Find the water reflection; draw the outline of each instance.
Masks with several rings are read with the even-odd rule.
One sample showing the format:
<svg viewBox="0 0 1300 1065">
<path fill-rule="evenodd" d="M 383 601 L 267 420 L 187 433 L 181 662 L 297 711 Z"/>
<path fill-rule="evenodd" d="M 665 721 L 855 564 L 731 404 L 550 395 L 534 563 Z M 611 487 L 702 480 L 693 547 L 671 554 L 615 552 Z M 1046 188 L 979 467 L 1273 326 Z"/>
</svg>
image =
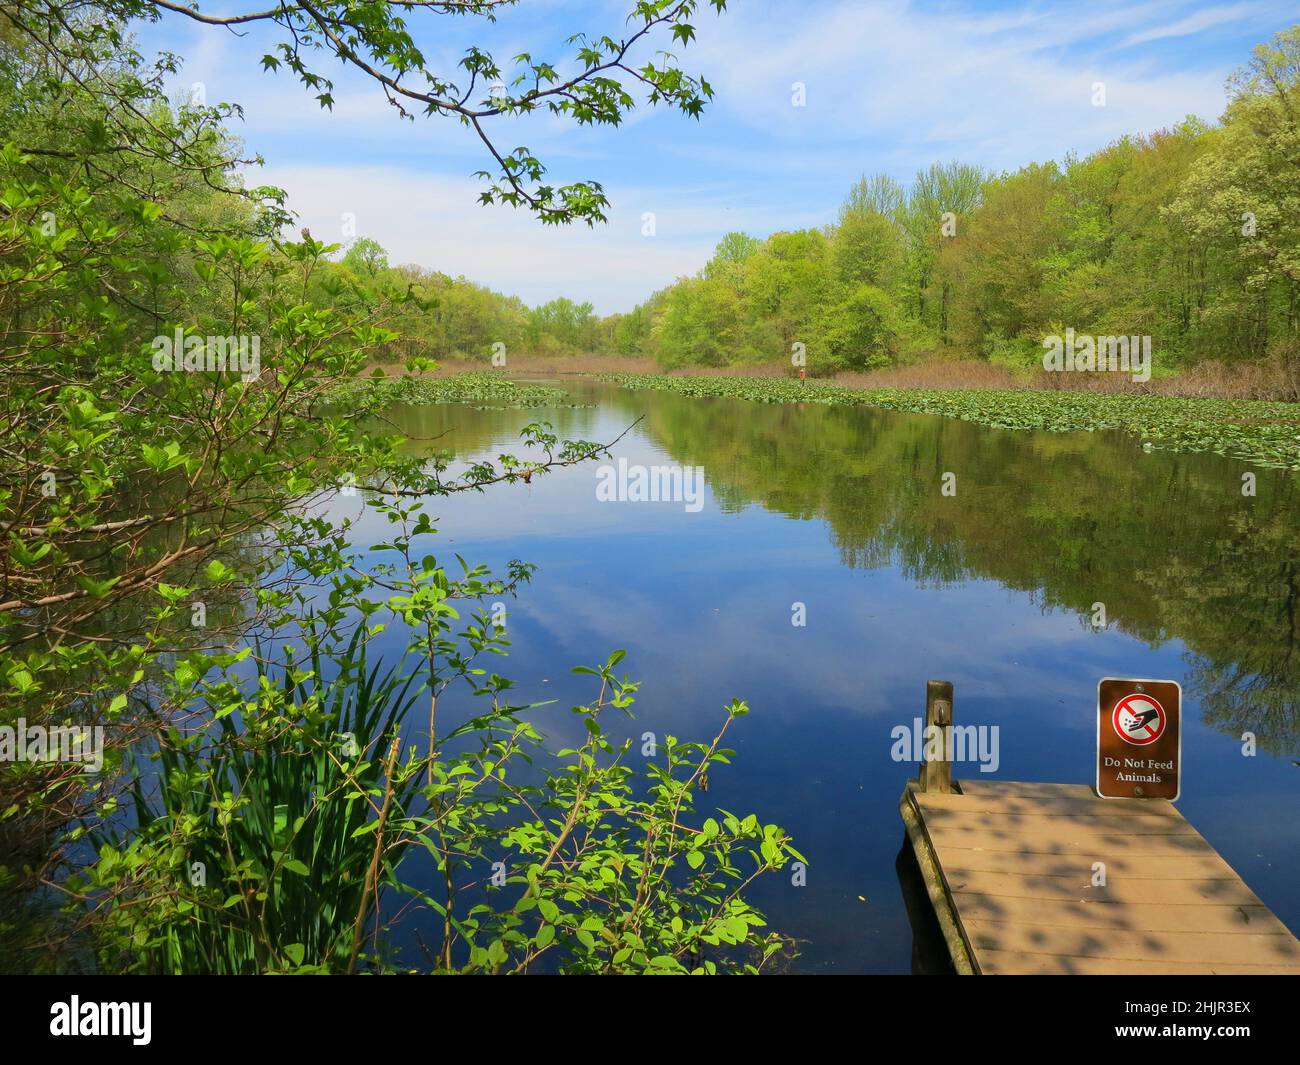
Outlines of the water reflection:
<svg viewBox="0 0 1300 1065">
<path fill-rule="evenodd" d="M 644 416 L 614 452 L 631 462 L 703 465 L 710 495 L 698 515 L 671 503 L 597 503 L 592 465 L 480 495 L 442 500 L 438 549 L 499 567 L 515 556 L 540 564 L 536 582 L 508 609 L 514 650 L 504 672 L 518 679 L 520 701 L 556 698 L 557 713 L 542 723 L 557 746 L 572 739 L 566 707 L 591 695 L 568 668 L 628 647 L 627 671 L 645 682 L 629 737 L 647 730 L 699 737 L 715 723 L 722 704 L 740 695 L 755 709 L 734 734 L 738 757 L 706 797 L 711 804 L 781 822 L 811 860 L 805 888 L 771 877 L 754 898 L 778 927 L 804 942 L 799 968 L 907 972 L 913 968 L 913 939 L 900 891 L 898 795 L 913 766 L 891 761 L 889 731 L 920 714 L 926 678 L 954 680 L 958 721 L 1001 726 L 1000 779 L 1091 781 L 1096 679 L 1107 674 L 1180 679 L 1185 691 L 1184 812 L 1286 923 L 1300 927 L 1300 820 L 1259 814 L 1295 808 L 1300 782 L 1300 657 L 1296 655 L 1300 498 L 1293 475 L 1261 470 L 1255 499 L 1240 496 L 1240 464 L 1212 456 L 1146 454 L 1124 435 L 997 432 L 958 421 L 861 409 L 703 400 L 584 384 L 571 387 L 595 407 L 516 410 L 399 407 L 388 414 L 418 449 L 445 448 L 474 459 L 504 451 L 525 423 L 545 418 L 564 436 L 609 440 Z M 958 475 L 955 499 L 938 491 L 944 472 Z M 1097 603 L 1104 604 L 1109 626 L 1095 632 L 1090 621 Z M 1261 753 L 1243 757 L 1241 736 L 1254 732 Z M 356 542 L 384 536 L 363 517 Z M 807 627 L 790 625 L 794 603 L 806 605 Z M 399 655 L 403 636 L 392 630 L 383 650 Z"/>
</svg>

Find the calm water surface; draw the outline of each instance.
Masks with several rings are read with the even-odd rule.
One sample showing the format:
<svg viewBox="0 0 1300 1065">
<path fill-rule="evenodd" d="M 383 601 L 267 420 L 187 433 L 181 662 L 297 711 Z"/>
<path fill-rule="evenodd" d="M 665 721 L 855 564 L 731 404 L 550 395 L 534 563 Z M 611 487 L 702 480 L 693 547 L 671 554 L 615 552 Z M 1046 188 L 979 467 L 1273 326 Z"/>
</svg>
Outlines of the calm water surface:
<svg viewBox="0 0 1300 1065">
<path fill-rule="evenodd" d="M 437 501 L 440 532 L 429 548 L 500 568 L 516 557 L 538 564 L 538 575 L 508 607 L 512 654 L 495 667 L 517 681 L 516 702 L 558 700 L 540 718 L 554 748 L 576 739 L 567 706 L 592 699 L 590 680 L 568 672 L 625 647 L 624 671 L 642 682 L 635 721 L 606 719 L 615 735 L 710 738 L 732 697 L 747 699 L 753 712 L 728 733 L 737 758 L 715 774 L 701 804 L 780 823 L 809 860 L 806 887 L 771 876 L 752 896 L 775 927 L 803 941 L 798 971 L 911 972 L 912 934 L 895 865 L 903 838 L 897 798 L 916 766 L 891 759 L 891 730 L 922 713 L 927 678 L 954 681 L 956 722 L 1000 727 L 1000 763 L 993 774 L 959 766 L 958 778 L 1092 783 L 1097 680 L 1108 675 L 1176 679 L 1184 690 L 1183 812 L 1286 924 L 1300 932 L 1300 480 L 1283 472 L 1260 470 L 1257 497 L 1241 497 L 1241 463 L 1212 456 L 1146 453 L 1128 436 L 996 431 L 960 421 L 858 408 L 754 404 L 565 382 L 577 407 L 487 410 L 447 405 L 394 409 L 388 416 L 418 449 L 437 445 L 469 460 L 518 451 L 517 433 L 528 421 L 548 420 L 563 437 L 610 441 L 641 417 L 612 453 L 633 463 L 702 466 L 707 487 L 703 509 L 691 514 L 681 503 L 598 502 L 596 463 L 517 485 Z M 361 546 L 384 539 L 388 523 L 366 516 L 354 539 Z M 381 639 L 385 655 L 400 655 L 404 636 L 391 628 Z M 470 706 L 448 698 L 438 715 L 465 716 Z M 939 493 L 944 472 L 957 474 L 957 496 Z M 1257 736 L 1258 755 L 1242 756 L 1244 731 Z M 1105 604 L 1107 629 L 1090 624 L 1095 603 Z M 806 605 L 806 627 L 791 625 L 794 603 Z M 356 513 L 355 500 L 338 499 L 337 515 Z"/>
</svg>

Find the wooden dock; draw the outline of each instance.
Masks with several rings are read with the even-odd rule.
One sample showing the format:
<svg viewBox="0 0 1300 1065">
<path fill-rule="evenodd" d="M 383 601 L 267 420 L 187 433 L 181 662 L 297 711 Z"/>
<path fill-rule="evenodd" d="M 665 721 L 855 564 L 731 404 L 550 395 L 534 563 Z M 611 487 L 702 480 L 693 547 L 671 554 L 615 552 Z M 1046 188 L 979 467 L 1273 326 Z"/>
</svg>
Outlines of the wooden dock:
<svg viewBox="0 0 1300 1065">
<path fill-rule="evenodd" d="M 1086 785 L 952 780 L 950 760 L 923 762 L 918 780 L 909 782 L 901 797 L 900 811 L 955 970 L 963 974 L 1212 974 L 1267 973 L 1300 975 L 1300 942 L 1168 800 L 1101 799 Z M 926 725 L 952 725 L 952 685 L 930 681 Z"/>
</svg>

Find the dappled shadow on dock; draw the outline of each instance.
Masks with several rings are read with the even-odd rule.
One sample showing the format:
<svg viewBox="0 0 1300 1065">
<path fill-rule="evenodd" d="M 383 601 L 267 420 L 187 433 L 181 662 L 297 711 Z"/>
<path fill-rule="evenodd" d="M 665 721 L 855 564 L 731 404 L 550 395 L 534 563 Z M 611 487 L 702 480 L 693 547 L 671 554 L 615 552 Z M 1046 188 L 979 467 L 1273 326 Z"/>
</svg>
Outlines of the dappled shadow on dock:
<svg viewBox="0 0 1300 1065">
<path fill-rule="evenodd" d="M 1163 800 L 1102 800 L 1083 786 L 971 781 L 962 794 L 917 793 L 914 797 L 964 936 L 982 972 L 1179 972 L 1300 972 L 1300 943 L 1175 808 Z"/>
</svg>

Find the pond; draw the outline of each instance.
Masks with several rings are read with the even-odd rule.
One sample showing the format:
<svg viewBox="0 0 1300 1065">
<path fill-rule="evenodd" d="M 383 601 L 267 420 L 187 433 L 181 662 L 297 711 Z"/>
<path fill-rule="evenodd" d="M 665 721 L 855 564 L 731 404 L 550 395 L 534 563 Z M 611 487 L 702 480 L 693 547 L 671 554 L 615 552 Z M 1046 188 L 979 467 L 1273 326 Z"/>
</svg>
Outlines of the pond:
<svg viewBox="0 0 1300 1065">
<path fill-rule="evenodd" d="M 702 467 L 702 504 L 601 499 L 599 462 L 437 503 L 440 533 L 430 547 L 448 562 L 452 551 L 500 570 L 514 557 L 538 564 L 537 576 L 507 608 L 512 653 L 493 668 L 517 681 L 516 702 L 557 700 L 537 717 L 555 748 L 575 739 L 569 706 L 592 699 L 590 680 L 569 671 L 627 648 L 621 670 L 642 682 L 634 721 L 607 719 L 614 736 L 710 738 L 731 698 L 744 698 L 753 711 L 728 732 L 734 763 L 715 773 L 699 809 L 751 813 L 786 828 L 809 861 L 803 885 L 788 873 L 766 877 L 752 896 L 773 927 L 801 941 L 795 971 L 910 972 L 914 940 L 896 865 L 904 836 L 897 803 L 915 763 L 896 760 L 895 734 L 923 713 L 927 679 L 953 681 L 957 724 L 998 727 L 987 758 L 955 767 L 957 778 L 1092 783 L 1097 685 L 1102 676 L 1169 678 L 1183 685 L 1182 812 L 1287 925 L 1300 930 L 1300 481 L 1284 471 L 1259 470 L 1256 495 L 1242 495 L 1242 463 L 1211 455 L 1148 453 L 1124 434 L 1011 432 L 950 419 L 861 408 L 701 399 L 565 380 L 572 404 L 538 408 L 396 407 L 386 415 L 417 449 L 438 446 L 468 461 L 517 450 L 517 432 L 530 421 L 547 420 L 562 437 L 610 441 L 629 429 L 611 452 L 629 467 Z M 388 523 L 362 516 L 354 540 L 360 546 L 382 540 Z M 398 656 L 404 637 L 390 628 L 377 649 Z M 356 514 L 356 499 L 337 498 L 336 516 Z M 459 712 L 449 696 L 438 715 Z"/>
</svg>

